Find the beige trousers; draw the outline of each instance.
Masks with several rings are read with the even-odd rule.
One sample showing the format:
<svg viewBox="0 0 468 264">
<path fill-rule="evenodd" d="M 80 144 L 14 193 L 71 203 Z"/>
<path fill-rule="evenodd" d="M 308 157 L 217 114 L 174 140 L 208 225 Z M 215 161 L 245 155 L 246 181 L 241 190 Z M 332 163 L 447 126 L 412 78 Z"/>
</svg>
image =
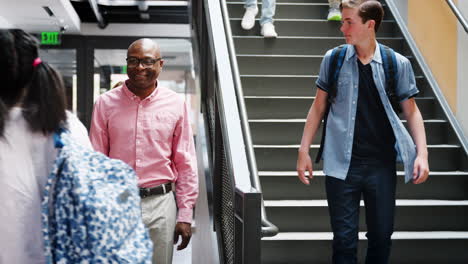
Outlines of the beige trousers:
<svg viewBox="0 0 468 264">
<path fill-rule="evenodd" d="M 155 195 L 144 198 L 141 202 L 143 222 L 149 231 L 150 237 L 153 243 L 153 255 L 152 264 L 172 264 L 173 250 L 174 232 L 176 221 L 176 211 L 177 211 L 175 199 L 173 192 L 160 195 Z"/>
</svg>

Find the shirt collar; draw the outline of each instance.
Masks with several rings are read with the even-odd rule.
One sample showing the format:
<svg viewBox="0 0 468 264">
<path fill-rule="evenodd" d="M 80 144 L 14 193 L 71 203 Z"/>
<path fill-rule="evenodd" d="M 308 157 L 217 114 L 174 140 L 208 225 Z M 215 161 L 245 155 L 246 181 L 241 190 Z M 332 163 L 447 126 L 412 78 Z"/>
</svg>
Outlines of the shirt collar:
<svg viewBox="0 0 468 264">
<path fill-rule="evenodd" d="M 148 96 L 142 100 L 137 96 L 126 86 L 126 82 L 124 82 L 122 89 L 124 93 L 128 98 L 132 100 L 143 101 L 145 100 L 150 101 L 154 100 L 155 97 L 160 89 L 158 89 L 158 81 L 156 81 L 156 89 Z"/>
<path fill-rule="evenodd" d="M 382 59 L 378 42 L 376 40 L 376 46 L 373 58 L 372 60 L 376 62 L 381 64 L 382 63 Z M 348 45 L 348 47 L 346 55 L 346 60 L 348 60 L 355 56 L 356 54 L 355 48 L 354 45 Z"/>
</svg>

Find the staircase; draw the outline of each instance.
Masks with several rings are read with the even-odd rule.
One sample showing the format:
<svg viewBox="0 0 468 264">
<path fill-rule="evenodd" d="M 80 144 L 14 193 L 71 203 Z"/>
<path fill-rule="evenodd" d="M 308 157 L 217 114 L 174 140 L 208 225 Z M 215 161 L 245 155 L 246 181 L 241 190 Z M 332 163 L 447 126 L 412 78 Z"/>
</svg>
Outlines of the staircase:
<svg viewBox="0 0 468 264">
<path fill-rule="evenodd" d="M 245 3 L 229 1 L 228 10 L 249 120 L 268 219 L 279 227 L 280 232 L 276 237 L 262 239 L 262 263 L 331 263 L 332 236 L 327 208 L 322 164 L 314 164 L 315 177 L 310 186 L 303 185 L 297 178 L 295 170 L 297 153 L 307 113 L 316 93 L 315 82 L 323 56 L 327 50 L 344 42 L 339 27 L 339 23 L 325 21 L 328 5 L 326 0 L 278 0 L 276 9 L 275 26 L 280 37 L 276 39 L 265 39 L 261 37 L 257 18 L 256 28 L 245 32 L 240 25 Z M 377 36 L 378 41 L 395 49 L 412 61 L 420 93 L 416 99 L 423 116 L 427 135 L 431 174 L 428 182 L 421 185 L 405 184 L 402 167 L 398 168 L 397 202 L 395 229 L 391 262 L 401 264 L 436 263 L 440 264 L 468 263 L 468 159 L 425 77 L 411 53 L 389 10 L 386 8 L 386 15 Z M 366 249 L 364 212 L 362 208 L 361 217 L 359 256 L 362 261 Z M 315 158 L 321 134 L 318 134 L 311 148 L 311 157 Z"/>
</svg>

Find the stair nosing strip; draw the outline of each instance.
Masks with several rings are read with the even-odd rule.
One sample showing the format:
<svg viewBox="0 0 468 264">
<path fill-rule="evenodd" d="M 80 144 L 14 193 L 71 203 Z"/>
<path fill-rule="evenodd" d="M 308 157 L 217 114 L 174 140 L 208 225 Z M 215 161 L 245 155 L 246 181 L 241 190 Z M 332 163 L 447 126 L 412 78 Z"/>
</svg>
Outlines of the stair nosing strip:
<svg viewBox="0 0 468 264">
<path fill-rule="evenodd" d="M 318 75 L 281 75 L 275 74 L 271 75 L 259 74 L 255 74 L 251 75 L 247 74 L 241 74 L 240 77 L 243 78 L 318 78 Z"/>
<path fill-rule="evenodd" d="M 275 17 L 274 22 L 324 22 L 331 23 L 326 19 L 304 19 L 286 18 L 276 18 Z M 237 17 L 233 18 L 229 18 L 230 21 L 240 21 L 243 19 L 240 17 Z M 396 21 L 394 20 L 382 20 L 382 23 L 396 23 Z M 259 22 L 260 18 L 259 18 L 254 19 Z"/>
<path fill-rule="evenodd" d="M 290 177 L 297 177 L 297 172 L 295 171 L 259 171 L 258 174 L 261 177 L 281 177 L 285 176 Z M 464 176 L 462 175 L 468 176 L 468 172 L 462 171 L 431 171 L 429 176 Z M 314 171 L 314 176 L 324 177 L 325 175 L 322 170 L 316 170 L 318 171 Z M 400 176 L 404 176 L 404 172 L 402 171 L 397 171 L 397 175 Z"/>
<path fill-rule="evenodd" d="M 297 149 L 301 146 L 297 144 L 271 145 L 273 144 L 254 144 L 253 147 L 256 148 L 273 148 L 290 149 L 292 148 Z M 461 146 L 457 144 L 430 144 L 432 145 L 427 145 L 428 148 L 460 148 Z M 319 148 L 319 145 L 317 144 L 313 144 L 312 143 L 311 148 Z"/>
<path fill-rule="evenodd" d="M 446 200 L 424 199 L 396 199 L 396 206 L 403 207 L 417 206 L 421 207 L 444 206 L 468 206 L 468 200 Z M 264 200 L 265 207 L 286 207 L 290 208 L 297 207 L 328 207 L 327 199 L 315 199 L 313 200 Z M 364 202 L 362 199 L 360 202 L 360 207 L 364 207 Z"/>
<path fill-rule="evenodd" d="M 306 119 L 302 119 L 304 118 L 300 119 L 249 119 L 248 122 L 251 123 L 305 123 L 306 121 Z M 448 123 L 448 121 L 443 119 L 426 119 L 422 121 L 425 123 Z M 404 123 L 408 122 L 405 120 L 404 120 L 400 120 Z"/>
<path fill-rule="evenodd" d="M 328 3 L 315 3 L 297 2 L 276 2 L 276 5 L 302 5 L 319 6 L 328 6 Z M 237 5 L 245 5 L 245 2 L 241 2 L 233 1 L 234 2 L 230 1 L 232 2 L 226 2 L 226 4 Z M 257 3 L 261 3 L 260 1 Z"/>
<path fill-rule="evenodd" d="M 315 96 L 244 96 L 245 99 L 311 99 L 315 98 Z M 418 101 L 423 100 L 432 100 L 437 99 L 433 96 L 425 96 L 421 97 L 416 97 L 414 98 Z"/>
<path fill-rule="evenodd" d="M 318 78 L 318 75 L 291 75 L 271 74 L 273 75 L 265 74 L 240 74 L 240 77 L 243 78 Z M 425 77 L 421 75 L 416 75 L 415 78 L 418 79 L 424 79 Z"/>
<path fill-rule="evenodd" d="M 399 231 L 395 231 L 392 236 L 392 240 L 404 240 L 417 239 L 421 240 L 426 239 L 468 239 L 468 232 L 464 231 L 456 232 L 458 231 L 433 231 L 419 232 Z M 263 237 L 262 240 L 270 240 L 274 241 L 277 240 L 281 241 L 288 240 L 332 240 L 333 236 L 333 232 L 279 232 L 277 236 L 271 237 Z M 365 236 L 366 232 L 359 232 L 359 240 L 364 240 L 368 239 Z"/>
<path fill-rule="evenodd" d="M 280 58 L 323 58 L 326 56 L 323 54 L 314 55 L 302 54 L 236 54 L 236 57 L 253 57 Z M 403 55 L 408 59 L 410 59 L 414 57 L 409 55 L 407 55 L 409 56 Z"/>
<path fill-rule="evenodd" d="M 276 2 L 276 5 L 307 5 L 320 6 L 324 6 L 328 7 L 329 5 L 329 3 L 316 3 L 298 2 Z M 233 4 L 240 5 L 245 5 L 245 2 L 231 1 L 227 1 L 226 4 L 230 4 L 235 5 Z M 384 3 L 381 5 L 384 7 L 388 6 Z M 261 4 L 263 2 L 259 1 L 258 2 L 257 4 Z"/>
<path fill-rule="evenodd" d="M 328 40 L 345 40 L 345 37 L 325 36 L 279 36 L 275 39 L 307 39 Z M 264 40 L 264 36 L 252 36 L 234 35 L 233 38 L 236 39 L 259 39 Z M 375 39 L 380 40 L 399 40 L 401 41 L 405 39 L 402 37 L 378 37 Z"/>
<path fill-rule="evenodd" d="M 330 5 L 327 3 L 315 3 L 297 2 L 276 2 L 276 6 L 283 5 L 290 5 L 297 6 L 295 5 L 316 6 L 324 6 L 328 7 Z M 229 5 L 245 5 L 245 2 L 225 2 Z M 259 2 L 257 3 L 262 3 L 260 2 Z"/>
<path fill-rule="evenodd" d="M 316 97 L 314 96 L 244 96 L 244 99 L 313 99 Z"/>
<path fill-rule="evenodd" d="M 237 57 L 263 57 L 282 58 L 284 57 L 289 58 L 322 58 L 324 57 L 323 53 L 322 55 L 310 55 L 292 54 L 236 54 Z"/>
</svg>

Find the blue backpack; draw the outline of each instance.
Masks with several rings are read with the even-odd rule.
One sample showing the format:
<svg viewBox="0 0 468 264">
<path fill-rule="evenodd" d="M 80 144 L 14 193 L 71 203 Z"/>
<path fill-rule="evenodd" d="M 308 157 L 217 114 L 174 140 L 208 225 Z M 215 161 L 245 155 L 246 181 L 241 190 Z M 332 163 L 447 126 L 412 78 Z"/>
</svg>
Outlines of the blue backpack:
<svg viewBox="0 0 468 264">
<path fill-rule="evenodd" d="M 337 89 L 337 83 L 340 71 L 344 61 L 349 44 L 343 44 L 333 49 L 330 58 L 328 73 L 328 81 L 329 87 L 327 105 L 325 110 L 322 136 L 320 146 L 316 158 L 315 163 L 319 163 L 322 157 L 323 149 L 325 140 L 327 121 L 331 105 L 334 101 L 338 92 Z M 400 114 L 401 110 L 396 92 L 397 78 L 398 69 L 397 67 L 396 56 L 394 50 L 384 45 L 379 44 L 380 53 L 381 53 L 386 82 L 385 87 L 386 93 L 395 112 Z"/>
<path fill-rule="evenodd" d="M 52 171 L 48 179 L 45 190 L 42 205 L 43 237 L 44 235 L 46 263 L 61 263 L 65 264 L 88 263 L 115 263 L 150 264 L 152 257 L 152 243 L 142 221 L 136 173 L 122 161 L 111 159 L 100 153 L 79 145 L 71 138 L 69 133 L 62 130 L 54 135 L 55 146 L 59 151 Z"/>
</svg>

